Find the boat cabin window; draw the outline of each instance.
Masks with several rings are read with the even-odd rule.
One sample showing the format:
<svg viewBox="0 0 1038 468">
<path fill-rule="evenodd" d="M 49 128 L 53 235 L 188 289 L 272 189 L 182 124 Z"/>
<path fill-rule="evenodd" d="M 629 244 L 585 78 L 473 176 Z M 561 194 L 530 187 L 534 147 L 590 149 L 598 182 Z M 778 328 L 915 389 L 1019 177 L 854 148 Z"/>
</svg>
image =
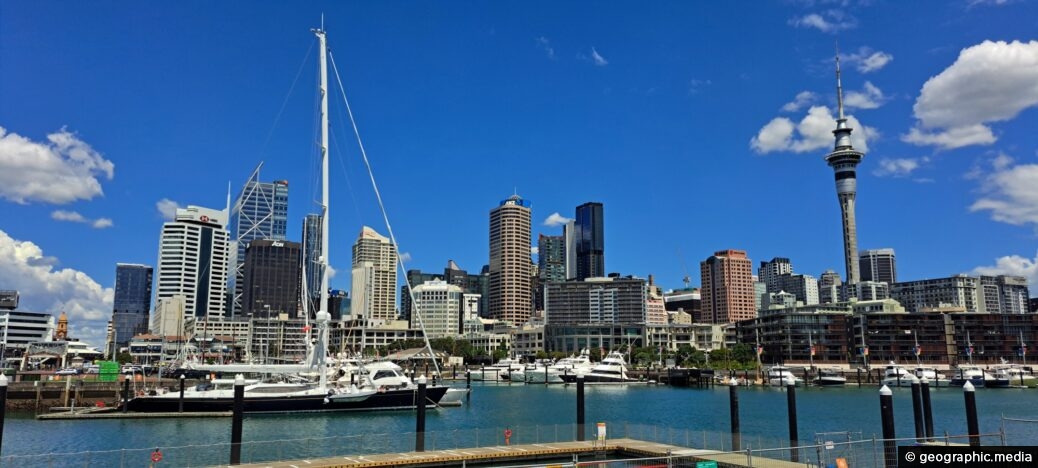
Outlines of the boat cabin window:
<svg viewBox="0 0 1038 468">
<path fill-rule="evenodd" d="M 397 374 L 393 371 L 387 370 L 380 370 L 375 373 L 375 374 L 373 378 L 375 380 L 383 378 L 395 377 L 396 375 Z"/>
</svg>

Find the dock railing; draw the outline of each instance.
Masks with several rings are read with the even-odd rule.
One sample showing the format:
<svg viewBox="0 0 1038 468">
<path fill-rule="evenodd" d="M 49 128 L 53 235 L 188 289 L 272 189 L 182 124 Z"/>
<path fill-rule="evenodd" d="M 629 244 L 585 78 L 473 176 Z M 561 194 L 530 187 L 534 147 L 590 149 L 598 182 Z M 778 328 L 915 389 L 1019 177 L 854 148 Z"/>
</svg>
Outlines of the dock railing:
<svg viewBox="0 0 1038 468">
<path fill-rule="evenodd" d="M 791 452 L 797 450 L 798 466 L 825 467 L 833 465 L 841 457 L 854 467 L 884 467 L 884 440 L 870 435 L 791 447 L 788 440 L 744 434 L 740 450 L 732 452 L 731 433 L 637 424 L 607 423 L 607 441 L 617 439 L 630 439 L 674 446 L 673 453 L 668 457 L 647 458 L 661 463 L 635 463 L 639 465 L 695 466 L 694 459 L 723 459 L 727 465 L 773 468 L 791 467 Z M 227 465 L 230 451 L 230 442 L 211 444 L 131 448 L 102 451 L 9 455 L 0 458 L 0 466 L 15 466 L 20 468 L 72 466 L 83 467 L 129 467 L 148 466 L 157 449 L 161 454 L 161 466 L 189 467 Z M 362 458 L 367 455 L 414 452 L 415 433 L 386 433 L 242 442 L 241 463 L 251 463 L 341 457 Z M 577 441 L 575 424 L 557 424 L 549 425 L 429 431 L 425 433 L 425 451 L 431 451 L 486 447 L 506 447 L 504 430 L 511 429 L 509 445 L 546 444 Z M 969 444 L 969 436 L 944 434 L 935 437 L 931 444 Z M 1004 445 L 1002 433 L 980 434 L 981 445 Z M 593 461 L 598 466 L 634 466 L 600 458 Z M 597 427 L 589 423 L 585 440 L 597 440 Z M 896 445 L 913 445 L 918 442 L 913 438 L 895 439 Z"/>
</svg>

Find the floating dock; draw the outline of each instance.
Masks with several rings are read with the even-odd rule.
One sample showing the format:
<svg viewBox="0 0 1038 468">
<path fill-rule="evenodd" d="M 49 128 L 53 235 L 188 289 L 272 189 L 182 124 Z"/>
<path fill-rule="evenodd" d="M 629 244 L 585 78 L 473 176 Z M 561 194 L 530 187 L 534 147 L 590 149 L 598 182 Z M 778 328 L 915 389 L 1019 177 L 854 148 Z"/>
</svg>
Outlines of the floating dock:
<svg viewBox="0 0 1038 468">
<path fill-rule="evenodd" d="M 539 464 L 558 465 L 570 463 L 575 459 L 585 462 L 595 462 L 620 461 L 625 459 L 673 457 L 685 462 L 715 462 L 718 467 L 737 467 L 766 466 L 770 468 L 807 468 L 814 465 L 754 456 L 751 462 L 745 453 L 696 449 L 624 438 L 601 441 L 580 441 L 498 446 L 417 452 L 343 456 L 316 459 L 294 460 L 238 465 L 244 467 L 263 468 L 334 467 L 397 467 L 414 468 L 478 466 L 499 466 L 503 464 Z"/>
<path fill-rule="evenodd" d="M 170 418 L 198 418 L 231 417 L 233 412 L 156 412 L 152 413 L 136 412 L 123 412 L 116 407 L 100 408 L 87 407 L 73 411 L 64 411 L 40 414 L 35 417 L 39 420 L 87 420 L 110 419 L 147 419 Z"/>
</svg>

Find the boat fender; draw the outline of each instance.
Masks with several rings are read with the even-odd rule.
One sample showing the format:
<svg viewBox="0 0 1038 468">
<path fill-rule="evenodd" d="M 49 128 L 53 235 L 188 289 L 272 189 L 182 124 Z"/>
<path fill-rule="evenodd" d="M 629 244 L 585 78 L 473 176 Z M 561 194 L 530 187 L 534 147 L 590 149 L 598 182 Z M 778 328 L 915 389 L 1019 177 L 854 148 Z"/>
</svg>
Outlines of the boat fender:
<svg viewBox="0 0 1038 468">
<path fill-rule="evenodd" d="M 157 463 L 161 461 L 163 459 L 163 455 L 160 450 L 157 447 L 151 454 L 151 460 L 153 463 Z"/>
<path fill-rule="evenodd" d="M 383 386 L 379 386 L 378 390 L 378 393 L 384 393 L 386 392 L 386 388 Z"/>
<path fill-rule="evenodd" d="M 95 407 L 102 408 L 106 407 L 105 406 L 105 403 L 102 401 L 98 401 L 95 403 Z"/>
</svg>

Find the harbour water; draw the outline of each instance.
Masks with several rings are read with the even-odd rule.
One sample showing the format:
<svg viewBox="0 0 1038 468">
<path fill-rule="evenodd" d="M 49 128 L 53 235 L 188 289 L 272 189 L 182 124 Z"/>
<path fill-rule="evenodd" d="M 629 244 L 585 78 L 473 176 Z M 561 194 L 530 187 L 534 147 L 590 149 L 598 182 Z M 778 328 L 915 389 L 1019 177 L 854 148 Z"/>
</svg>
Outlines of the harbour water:
<svg viewBox="0 0 1038 468">
<path fill-rule="evenodd" d="M 29 466 L 45 463 L 46 454 L 116 451 L 123 449 L 151 450 L 157 447 L 203 446 L 229 443 L 231 422 L 229 418 L 36 421 L 30 413 L 8 412 L 3 439 L 2 465 L 19 464 Z M 586 389 L 586 421 L 589 427 L 604 421 L 611 436 L 624 436 L 635 425 L 679 434 L 678 439 L 726 439 L 729 428 L 729 391 L 727 387 L 701 389 L 646 385 L 614 386 L 589 384 Z M 497 437 L 504 428 L 513 428 L 518 438 L 543 440 L 549 440 L 551 430 L 572 431 L 576 410 L 575 386 L 543 385 L 473 384 L 473 394 L 463 407 L 429 410 L 426 423 L 430 442 L 475 431 L 486 439 Z M 343 438 L 335 443 L 342 450 L 401 451 L 414 439 L 415 421 L 414 411 L 366 413 L 255 415 L 245 417 L 243 440 L 257 446 L 278 447 L 260 458 L 298 458 L 311 455 L 311 450 L 325 438 Z M 878 388 L 849 385 L 843 388 L 797 388 L 797 407 L 801 443 L 814 443 L 817 433 L 848 431 L 863 439 L 881 435 Z M 749 444 L 777 447 L 788 437 L 786 394 L 781 388 L 739 387 L 739 398 L 742 434 Z M 978 389 L 976 394 L 981 433 L 998 434 L 1003 418 L 1038 420 L 1038 391 L 1031 389 Z M 931 390 L 935 435 L 961 435 L 967 432 L 962 388 L 939 388 Z M 914 427 L 910 389 L 893 389 L 897 436 L 913 437 Z M 1038 442 L 1038 423 L 1005 422 L 1006 442 L 1011 445 L 1032 445 Z M 364 437 L 363 448 L 342 448 L 349 437 Z M 282 442 L 291 439 L 307 440 L 294 445 Z M 997 437 L 988 437 L 984 444 L 998 443 Z M 222 451 L 213 462 L 227 459 Z M 465 447 L 465 440 L 451 442 Z"/>
</svg>

